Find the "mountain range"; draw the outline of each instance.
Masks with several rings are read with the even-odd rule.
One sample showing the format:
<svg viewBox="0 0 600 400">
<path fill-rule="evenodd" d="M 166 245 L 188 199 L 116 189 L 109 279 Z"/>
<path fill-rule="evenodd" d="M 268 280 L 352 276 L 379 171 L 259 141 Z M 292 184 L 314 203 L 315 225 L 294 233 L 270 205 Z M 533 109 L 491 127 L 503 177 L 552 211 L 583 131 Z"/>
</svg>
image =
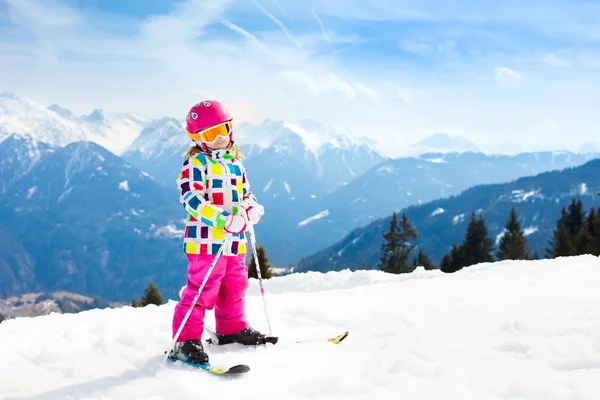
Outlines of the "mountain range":
<svg viewBox="0 0 600 400">
<path fill-rule="evenodd" d="M 75 142 L 61 148 L 47 147 L 38 154 L 31 150 L 42 147 L 32 139 L 26 140 L 15 136 L 0 142 L 0 166 L 3 171 L 12 164 L 29 165 L 30 160 L 35 165 L 28 171 L 12 174 L 7 189 L 0 198 L 0 234 L 3 244 L 0 254 L 0 294 L 18 294 L 28 292 L 64 290 L 107 298 L 124 299 L 143 290 L 149 279 L 154 279 L 163 286 L 172 288 L 183 281 L 185 274 L 185 259 L 182 254 L 179 238 L 185 213 L 179 204 L 162 185 L 121 158 L 92 142 Z M 7 154 L 21 154 L 21 159 L 9 158 Z"/>
<path fill-rule="evenodd" d="M 49 107 L 12 95 L 2 94 L 0 98 L 0 241 L 0 294 L 18 294 L 30 292 L 64 290 L 121 301 L 137 297 L 151 278 L 170 296 L 175 295 L 185 278 L 185 259 L 180 246 L 185 212 L 178 202 L 179 198 L 175 180 L 190 142 L 183 132 L 183 121 L 171 118 L 148 120 L 127 114 L 108 113 L 99 109 L 81 118 L 55 104 Z M 333 245 L 354 231 L 404 208 L 457 194 L 473 185 L 507 181 L 546 171 L 580 165 L 598 155 L 560 152 L 527 153 L 514 156 L 496 156 L 473 152 L 428 153 L 415 157 L 389 159 L 372 148 L 367 139 L 357 139 L 341 128 L 308 120 L 294 122 L 268 120 L 259 125 L 240 124 L 236 128 L 236 142 L 241 145 L 252 189 L 266 209 L 266 214 L 256 229 L 258 243 L 265 246 L 272 264 L 284 268 L 299 263 L 303 269 L 338 268 L 332 264 L 307 264 L 307 256 Z M 429 146 L 447 139 L 438 136 Z"/>
<path fill-rule="evenodd" d="M 586 209 L 600 205 L 600 198 L 596 195 L 600 190 L 600 158 L 578 167 L 544 173 L 501 184 L 479 185 L 466 190 L 459 195 L 433 201 L 425 204 L 407 207 L 403 210 L 420 235 L 414 242 L 438 264 L 444 254 L 448 252 L 454 243 L 459 244 L 464 237 L 471 213 L 481 213 L 486 221 L 490 236 L 497 244 L 501 237 L 512 206 L 516 209 L 532 254 L 536 251 L 543 257 L 562 207 L 567 206 L 573 198 L 581 199 Z M 348 269 L 376 268 L 381 254 L 382 235 L 389 229 L 391 216 L 379 219 L 364 227 L 356 229 L 344 238 L 328 248 L 301 260 L 294 271 L 323 271 Z"/>
</svg>

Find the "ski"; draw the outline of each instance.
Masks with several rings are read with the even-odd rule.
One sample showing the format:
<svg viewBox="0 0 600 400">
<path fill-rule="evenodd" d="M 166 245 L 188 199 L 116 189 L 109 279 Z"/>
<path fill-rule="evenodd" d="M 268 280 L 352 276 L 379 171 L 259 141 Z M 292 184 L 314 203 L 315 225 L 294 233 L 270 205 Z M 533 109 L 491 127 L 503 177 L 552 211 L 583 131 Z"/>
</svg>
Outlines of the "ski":
<svg viewBox="0 0 600 400">
<path fill-rule="evenodd" d="M 250 371 L 250 366 L 243 364 L 235 365 L 226 369 L 218 368 L 214 366 L 210 363 L 204 364 L 193 363 L 188 361 L 181 360 L 172 357 L 168 357 L 169 361 L 176 362 L 178 361 L 190 366 L 203 370 L 216 375 L 234 375 L 246 373 Z"/>
<path fill-rule="evenodd" d="M 207 327 L 205 327 L 205 331 L 209 334 L 210 338 L 206 339 L 205 342 L 211 345 L 221 345 L 215 331 Z M 266 339 L 266 342 L 274 345 L 278 342 L 279 338 L 275 336 L 266 336 L 265 341 Z"/>
<path fill-rule="evenodd" d="M 210 328 L 206 327 L 205 330 L 208 334 L 211 337 L 205 340 L 207 344 L 212 345 L 220 345 L 218 337 L 214 331 Z M 349 335 L 349 331 L 345 331 L 345 332 L 337 336 L 333 337 L 327 339 L 328 342 L 334 344 L 338 344 L 342 342 Z M 267 336 L 266 339 L 267 343 L 276 344 L 278 341 L 278 337 L 272 336 Z M 299 340 L 294 343 L 304 343 L 311 342 L 314 340 Z"/>
<path fill-rule="evenodd" d="M 335 344 L 340 344 L 338 343 L 342 342 L 349 334 L 348 330 L 340 335 L 328 339 L 328 342 Z"/>
</svg>

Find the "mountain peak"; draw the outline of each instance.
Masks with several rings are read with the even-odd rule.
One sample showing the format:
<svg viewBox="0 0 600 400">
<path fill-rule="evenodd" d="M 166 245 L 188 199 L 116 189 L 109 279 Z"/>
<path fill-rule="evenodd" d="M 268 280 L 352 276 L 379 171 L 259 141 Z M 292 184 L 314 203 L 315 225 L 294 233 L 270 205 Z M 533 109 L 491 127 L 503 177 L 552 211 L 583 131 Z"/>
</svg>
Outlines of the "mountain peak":
<svg viewBox="0 0 600 400">
<path fill-rule="evenodd" d="M 436 133 L 412 145 L 411 148 L 420 152 L 481 152 L 478 146 L 464 137 L 463 136 L 453 135 L 446 133 Z"/>
<path fill-rule="evenodd" d="M 53 104 L 48 107 L 49 110 L 54 112 L 62 117 L 72 121 L 77 121 L 78 119 L 71 111 L 60 106 L 56 104 Z"/>
<path fill-rule="evenodd" d="M 103 110 L 99 109 L 94 109 L 88 116 L 84 117 L 85 120 L 90 123 L 100 123 L 104 121 L 105 119 L 105 114 Z"/>
</svg>

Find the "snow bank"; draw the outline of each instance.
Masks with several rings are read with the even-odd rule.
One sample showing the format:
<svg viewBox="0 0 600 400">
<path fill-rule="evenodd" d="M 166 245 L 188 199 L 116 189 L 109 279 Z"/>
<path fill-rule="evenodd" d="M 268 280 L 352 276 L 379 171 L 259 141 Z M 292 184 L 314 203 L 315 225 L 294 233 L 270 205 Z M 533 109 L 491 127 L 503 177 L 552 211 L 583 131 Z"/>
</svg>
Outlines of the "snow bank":
<svg viewBox="0 0 600 400">
<path fill-rule="evenodd" d="M 600 260 L 592 255 L 554 260 L 507 262 L 479 265 L 448 275 L 433 270 L 397 276 L 371 271 L 296 274 L 265 281 L 267 301 L 273 331 L 281 337 L 279 345 L 246 350 L 235 347 L 208 348 L 212 361 L 220 366 L 247 362 L 253 370 L 241 378 L 223 379 L 183 366 L 161 364 L 163 351 L 169 346 L 171 317 L 175 302 L 138 309 L 94 310 L 72 315 L 54 315 L 5 321 L 0 326 L 0 350 L 5 360 L 0 366 L 0 398 L 57 399 L 377 399 L 575 400 L 598 399 L 600 388 Z M 247 303 L 249 322 L 260 330 L 268 330 L 256 280 L 250 280 Z M 349 329 L 351 335 L 339 346 L 328 344 L 325 339 Z M 207 316 L 207 324 L 214 326 L 213 312 Z"/>
</svg>

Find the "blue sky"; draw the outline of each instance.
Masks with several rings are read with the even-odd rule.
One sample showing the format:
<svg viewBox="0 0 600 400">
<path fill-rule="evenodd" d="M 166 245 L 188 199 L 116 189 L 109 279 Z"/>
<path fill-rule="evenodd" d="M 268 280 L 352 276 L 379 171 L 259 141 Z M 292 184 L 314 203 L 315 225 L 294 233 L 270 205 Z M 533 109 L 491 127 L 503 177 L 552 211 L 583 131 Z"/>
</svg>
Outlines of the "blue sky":
<svg viewBox="0 0 600 400">
<path fill-rule="evenodd" d="M 149 117 L 184 116 L 189 106 L 206 97 L 226 101 L 239 120 L 258 122 L 264 118 L 285 119 L 311 118 L 346 127 L 384 147 L 397 148 L 436 132 L 458 133 L 489 149 L 519 146 L 540 148 L 600 140 L 600 29 L 600 0 L 500 0 L 496 1 L 454 0 L 309 0 L 305 2 L 294 0 L 0 0 L 0 91 L 9 91 L 48 104 L 57 103 L 81 115 L 96 108 L 136 113 Z"/>
</svg>

